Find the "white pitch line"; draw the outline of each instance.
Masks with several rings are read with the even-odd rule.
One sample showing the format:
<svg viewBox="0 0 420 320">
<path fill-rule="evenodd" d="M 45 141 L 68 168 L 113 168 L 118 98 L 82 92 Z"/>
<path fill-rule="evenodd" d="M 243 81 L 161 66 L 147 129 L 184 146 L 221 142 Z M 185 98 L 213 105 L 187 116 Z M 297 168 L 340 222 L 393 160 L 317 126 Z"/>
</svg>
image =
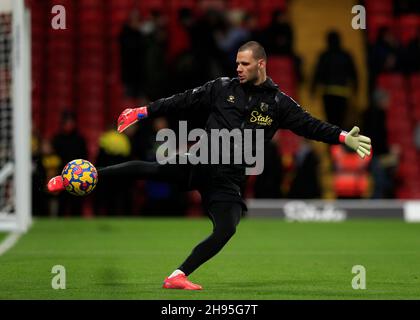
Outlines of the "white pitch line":
<svg viewBox="0 0 420 320">
<path fill-rule="evenodd" d="M 11 232 L 0 245 L 0 256 L 2 255 L 8 250 L 14 246 L 21 236 L 23 234 L 19 232 Z"/>
</svg>

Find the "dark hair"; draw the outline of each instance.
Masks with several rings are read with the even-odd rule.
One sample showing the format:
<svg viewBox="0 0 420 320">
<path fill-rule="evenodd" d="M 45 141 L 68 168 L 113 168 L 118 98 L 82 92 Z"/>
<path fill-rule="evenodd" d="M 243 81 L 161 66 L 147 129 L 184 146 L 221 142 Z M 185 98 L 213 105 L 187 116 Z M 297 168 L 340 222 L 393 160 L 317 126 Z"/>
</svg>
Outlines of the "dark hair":
<svg viewBox="0 0 420 320">
<path fill-rule="evenodd" d="M 264 48 L 261 44 L 255 41 L 249 41 L 242 45 L 238 50 L 238 52 L 249 50 L 251 50 L 253 54 L 254 58 L 258 59 L 262 59 L 267 60 L 267 56 Z"/>
<path fill-rule="evenodd" d="M 327 37 L 328 47 L 332 49 L 336 49 L 340 48 L 341 44 L 341 39 L 340 35 L 337 31 L 333 30 L 328 32 Z"/>
</svg>

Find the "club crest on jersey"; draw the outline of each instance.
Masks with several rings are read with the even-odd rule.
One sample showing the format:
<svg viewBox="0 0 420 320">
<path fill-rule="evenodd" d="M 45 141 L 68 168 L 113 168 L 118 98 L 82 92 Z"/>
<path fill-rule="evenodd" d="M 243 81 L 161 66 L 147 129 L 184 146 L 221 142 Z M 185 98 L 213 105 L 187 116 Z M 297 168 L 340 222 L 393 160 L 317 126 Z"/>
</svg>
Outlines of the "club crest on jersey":
<svg viewBox="0 0 420 320">
<path fill-rule="evenodd" d="M 230 95 L 227 99 L 228 102 L 233 103 L 235 102 L 235 97 L 232 95 Z"/>
<path fill-rule="evenodd" d="M 268 111 L 268 104 L 264 102 L 261 102 L 260 109 L 263 113 L 264 112 Z"/>
</svg>

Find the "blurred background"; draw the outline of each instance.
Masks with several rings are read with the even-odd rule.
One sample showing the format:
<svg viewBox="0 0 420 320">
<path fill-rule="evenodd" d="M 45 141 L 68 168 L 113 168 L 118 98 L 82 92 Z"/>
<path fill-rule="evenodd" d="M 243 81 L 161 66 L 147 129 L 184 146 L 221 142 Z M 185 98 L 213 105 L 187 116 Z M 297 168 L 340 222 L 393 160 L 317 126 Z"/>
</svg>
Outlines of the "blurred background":
<svg viewBox="0 0 420 320">
<path fill-rule="evenodd" d="M 246 199 L 420 199 L 420 14 L 420 0 L 342 0 L 338 1 L 318 0 L 200 0 L 29 0 L 32 39 L 32 106 L 33 214 L 40 216 L 147 216 L 158 215 L 201 216 L 200 197 L 196 192 L 182 193 L 173 185 L 148 181 L 117 181 L 100 184 L 90 197 L 78 198 L 69 195 L 49 196 L 39 190 L 39 186 L 58 174 L 66 163 L 77 158 L 85 158 L 99 167 L 134 159 L 154 161 L 156 148 L 155 134 L 160 128 L 171 127 L 176 129 L 177 122 L 185 117 L 146 119 L 123 135 L 115 132 L 117 116 L 126 108 L 144 105 L 150 101 L 192 88 L 220 76 L 235 76 L 236 51 L 245 41 L 256 40 L 264 46 L 268 55 L 268 74 L 284 92 L 296 100 L 313 115 L 349 130 L 354 125 L 361 127 L 361 133 L 372 138 L 373 156 L 364 160 L 340 146 L 330 146 L 305 140 L 288 131 L 280 130 L 265 151 L 265 169 L 262 175 L 248 178 Z M 359 4 L 366 8 L 366 30 L 352 29 L 352 7 Z M 66 11 L 66 29 L 53 29 L 50 24 L 55 15 L 50 10 L 55 5 L 63 5 Z M 203 125 L 206 116 L 197 114 L 188 120 L 189 129 Z M 0 26 L 3 30 L 10 28 L 10 16 L 1 13 Z"/>
</svg>

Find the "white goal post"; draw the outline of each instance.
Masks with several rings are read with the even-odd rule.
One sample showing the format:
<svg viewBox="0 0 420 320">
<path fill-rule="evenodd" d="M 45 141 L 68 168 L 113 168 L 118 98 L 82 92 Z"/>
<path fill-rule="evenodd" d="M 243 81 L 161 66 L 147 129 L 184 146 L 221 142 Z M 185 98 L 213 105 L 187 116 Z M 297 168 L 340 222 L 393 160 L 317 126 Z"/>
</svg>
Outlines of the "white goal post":
<svg viewBox="0 0 420 320">
<path fill-rule="evenodd" d="M 0 231 L 10 231 L 25 232 L 31 224 L 32 209 L 31 202 L 31 131 L 31 46 L 30 17 L 29 10 L 25 7 L 24 0 L 2 0 L 0 6 L 0 12 L 2 19 L 0 47 L 0 141 Z"/>
</svg>

